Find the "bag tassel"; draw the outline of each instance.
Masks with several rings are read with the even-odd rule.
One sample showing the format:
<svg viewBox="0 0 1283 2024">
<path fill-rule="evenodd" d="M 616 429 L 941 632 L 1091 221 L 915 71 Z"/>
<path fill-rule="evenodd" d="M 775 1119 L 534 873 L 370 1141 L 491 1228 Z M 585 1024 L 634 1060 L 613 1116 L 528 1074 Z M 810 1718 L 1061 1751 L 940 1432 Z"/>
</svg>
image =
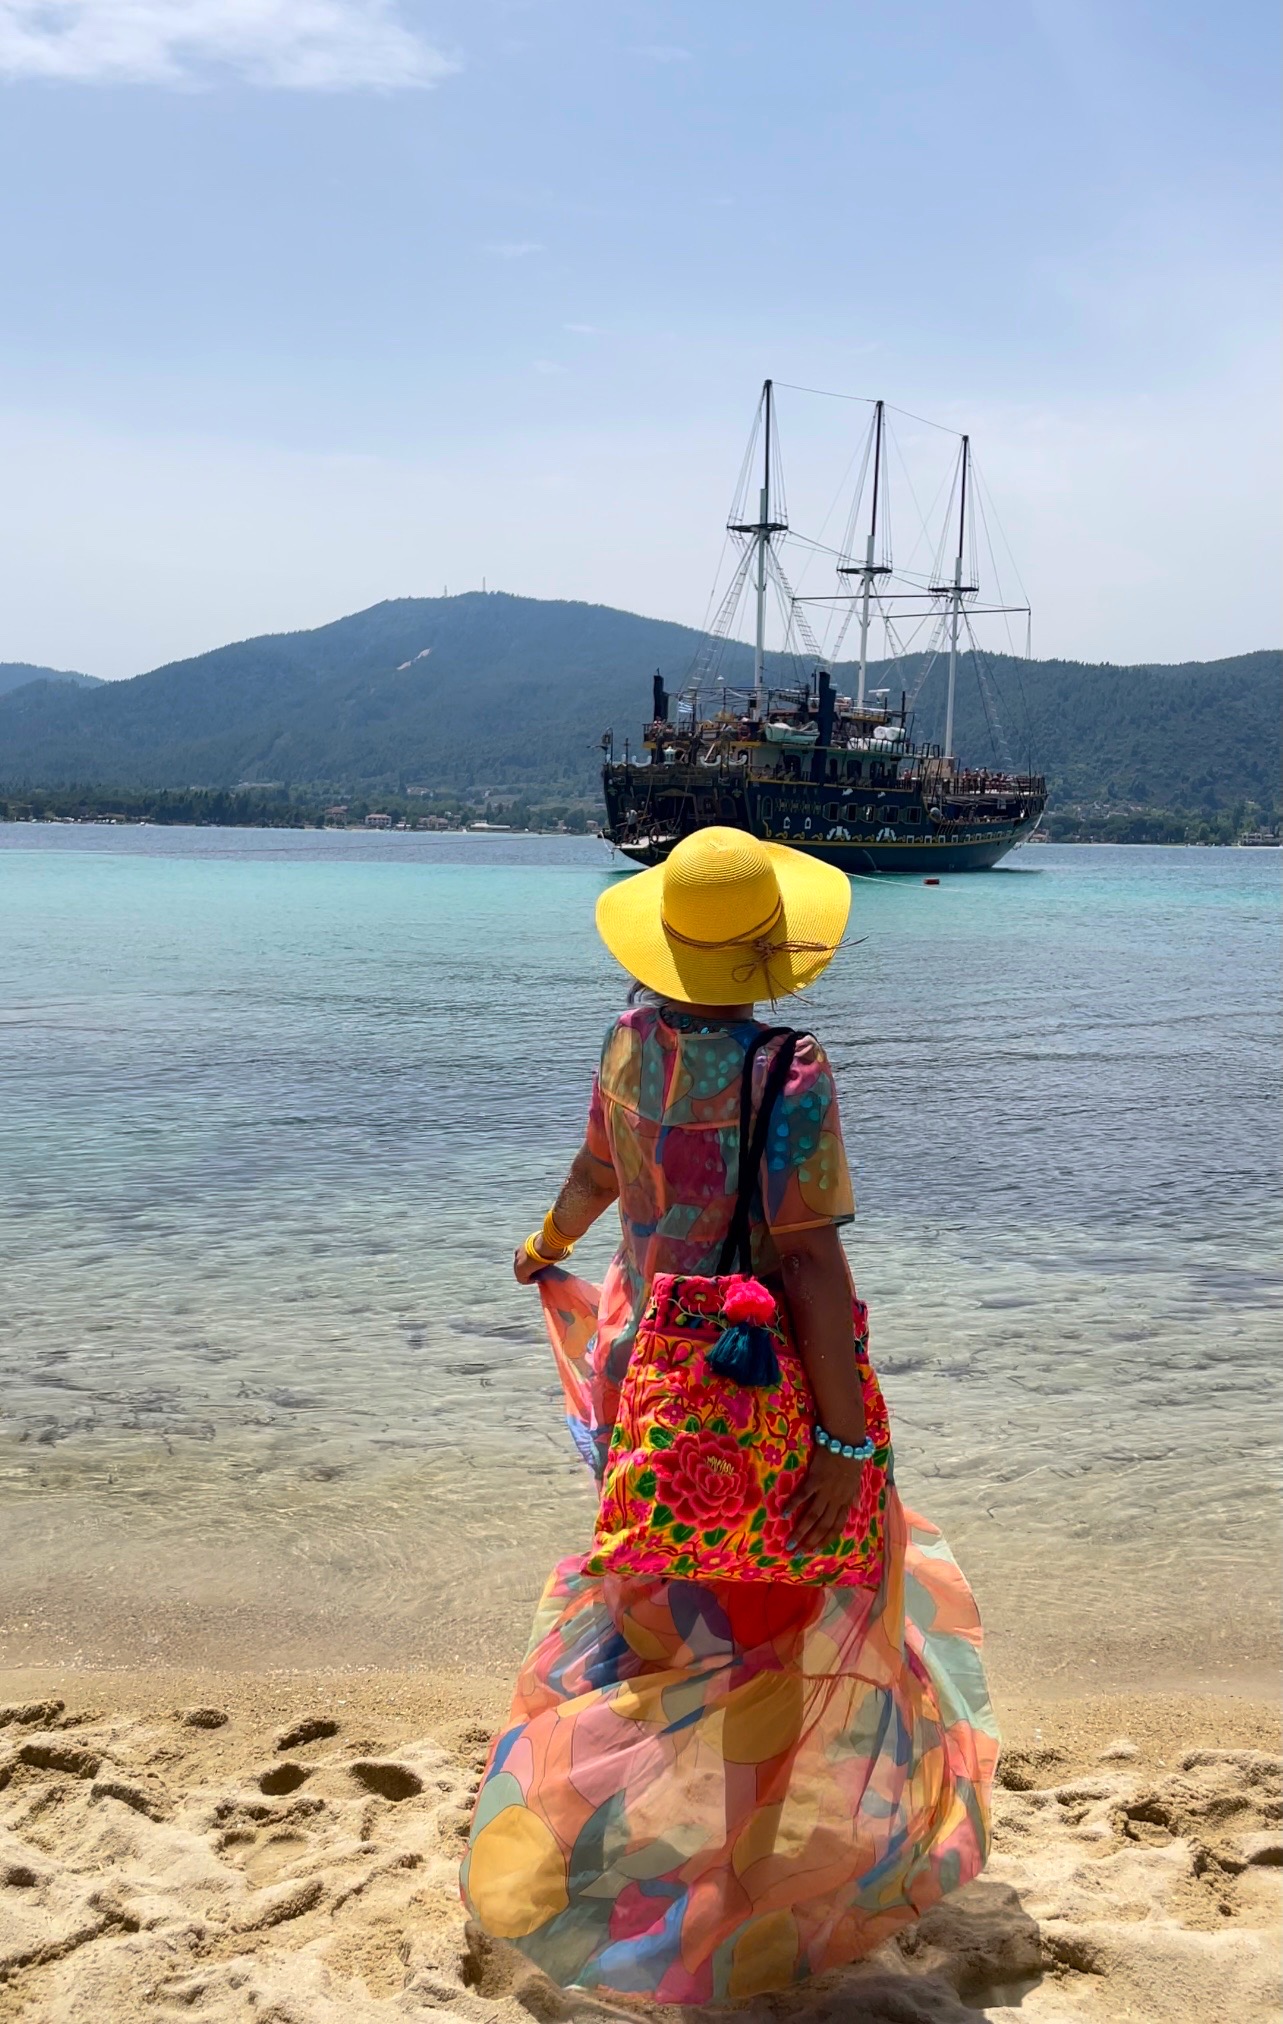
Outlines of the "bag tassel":
<svg viewBox="0 0 1283 2024">
<path fill-rule="evenodd" d="M 778 1385 L 782 1376 L 771 1330 L 763 1326 L 742 1322 L 733 1322 L 726 1328 L 707 1354 L 706 1368 L 714 1374 L 747 1387 L 765 1388 Z"/>
</svg>

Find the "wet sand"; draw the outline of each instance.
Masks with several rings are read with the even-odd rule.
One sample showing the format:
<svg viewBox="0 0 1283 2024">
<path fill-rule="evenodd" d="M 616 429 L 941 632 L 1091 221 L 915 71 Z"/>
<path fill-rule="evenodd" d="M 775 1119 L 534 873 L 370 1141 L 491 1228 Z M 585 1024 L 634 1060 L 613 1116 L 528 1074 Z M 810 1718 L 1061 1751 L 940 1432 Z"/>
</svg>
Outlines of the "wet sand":
<svg viewBox="0 0 1283 2024">
<path fill-rule="evenodd" d="M 557 1991 L 513 1953 L 466 1928 L 455 1875 L 474 1789 L 507 1693 L 506 1678 L 455 1671 L 135 1672 L 40 1667 L 0 1672 L 0 2016 L 20 2024 L 129 2024 L 179 2016 L 219 2024 L 373 2024 L 403 2018 L 474 2024 L 625 2017 L 635 2008 Z M 811 2024 L 1121 2024 L 1263 2024 L 1278 2017 L 1283 1858 L 1277 1715 L 1265 1701 L 1231 1693 L 1056 1696 L 1023 1692 L 1000 1701 L 1006 1744 L 996 1805 L 997 1849 L 985 1876 L 863 1965 L 724 2014 Z M 679 2012 L 646 2011 L 672 2024 Z"/>
</svg>

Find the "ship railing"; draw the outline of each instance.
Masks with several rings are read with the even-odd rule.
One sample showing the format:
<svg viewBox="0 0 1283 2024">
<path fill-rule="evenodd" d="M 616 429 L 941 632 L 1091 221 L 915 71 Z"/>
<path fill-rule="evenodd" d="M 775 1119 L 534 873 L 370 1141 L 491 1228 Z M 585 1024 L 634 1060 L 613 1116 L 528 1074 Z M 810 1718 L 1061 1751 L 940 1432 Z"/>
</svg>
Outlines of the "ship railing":
<svg viewBox="0 0 1283 2024">
<path fill-rule="evenodd" d="M 919 768 L 916 775 L 923 783 L 947 792 L 954 798 L 990 795 L 1007 796 L 1014 792 L 1032 793 L 1045 791 L 1045 777 L 1035 775 L 1020 775 L 991 771 L 974 770 L 952 771 L 935 763 Z"/>
<path fill-rule="evenodd" d="M 898 762 L 898 785 L 919 787 L 954 800 L 974 800 L 1046 793 L 1045 775 L 1021 775 L 978 769 L 954 770 L 937 760 L 888 751 L 882 761 L 889 768 Z M 700 752 L 689 731 L 678 733 L 661 722 L 654 726 L 656 755 L 648 771 L 682 770 L 701 758 L 706 766 L 740 770 L 749 756 L 732 743 Z M 823 759 L 849 757 L 843 747 L 826 747 L 793 756 L 808 759 L 818 754 Z M 671 761 L 658 756 L 671 747 L 675 755 Z M 824 781 L 825 786 L 844 785 L 848 783 Z"/>
</svg>

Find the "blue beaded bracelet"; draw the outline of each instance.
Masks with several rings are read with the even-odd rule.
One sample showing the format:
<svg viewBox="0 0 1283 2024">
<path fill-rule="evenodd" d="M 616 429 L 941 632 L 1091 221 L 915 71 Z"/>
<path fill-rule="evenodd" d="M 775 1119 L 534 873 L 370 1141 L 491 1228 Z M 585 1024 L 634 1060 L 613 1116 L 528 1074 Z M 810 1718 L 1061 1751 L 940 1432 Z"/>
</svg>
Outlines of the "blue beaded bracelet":
<svg viewBox="0 0 1283 2024">
<path fill-rule="evenodd" d="M 875 1452 L 875 1443 L 869 1435 L 859 1444 L 843 1443 L 827 1433 L 825 1429 L 817 1423 L 814 1429 L 814 1437 L 817 1445 L 846 1459 L 865 1461 L 871 1460 Z"/>
</svg>

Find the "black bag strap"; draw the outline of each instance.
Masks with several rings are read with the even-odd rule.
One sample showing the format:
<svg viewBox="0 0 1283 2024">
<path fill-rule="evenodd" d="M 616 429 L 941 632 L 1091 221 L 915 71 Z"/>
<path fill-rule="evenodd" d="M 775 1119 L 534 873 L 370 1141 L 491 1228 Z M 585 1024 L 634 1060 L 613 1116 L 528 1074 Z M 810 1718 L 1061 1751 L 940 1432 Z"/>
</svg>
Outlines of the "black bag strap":
<svg viewBox="0 0 1283 2024">
<path fill-rule="evenodd" d="M 741 1081 L 739 1133 L 739 1168 L 735 1209 L 715 1268 L 718 1275 L 726 1274 L 735 1262 L 742 1273 L 752 1273 L 750 1228 L 752 1199 L 765 1149 L 773 1110 L 782 1092 L 793 1063 L 797 1045 L 807 1035 L 788 1027 L 769 1027 L 755 1035 L 745 1052 Z M 756 1121 L 752 1119 L 753 1065 L 757 1052 L 777 1037 L 781 1043 L 768 1069 Z"/>
</svg>

